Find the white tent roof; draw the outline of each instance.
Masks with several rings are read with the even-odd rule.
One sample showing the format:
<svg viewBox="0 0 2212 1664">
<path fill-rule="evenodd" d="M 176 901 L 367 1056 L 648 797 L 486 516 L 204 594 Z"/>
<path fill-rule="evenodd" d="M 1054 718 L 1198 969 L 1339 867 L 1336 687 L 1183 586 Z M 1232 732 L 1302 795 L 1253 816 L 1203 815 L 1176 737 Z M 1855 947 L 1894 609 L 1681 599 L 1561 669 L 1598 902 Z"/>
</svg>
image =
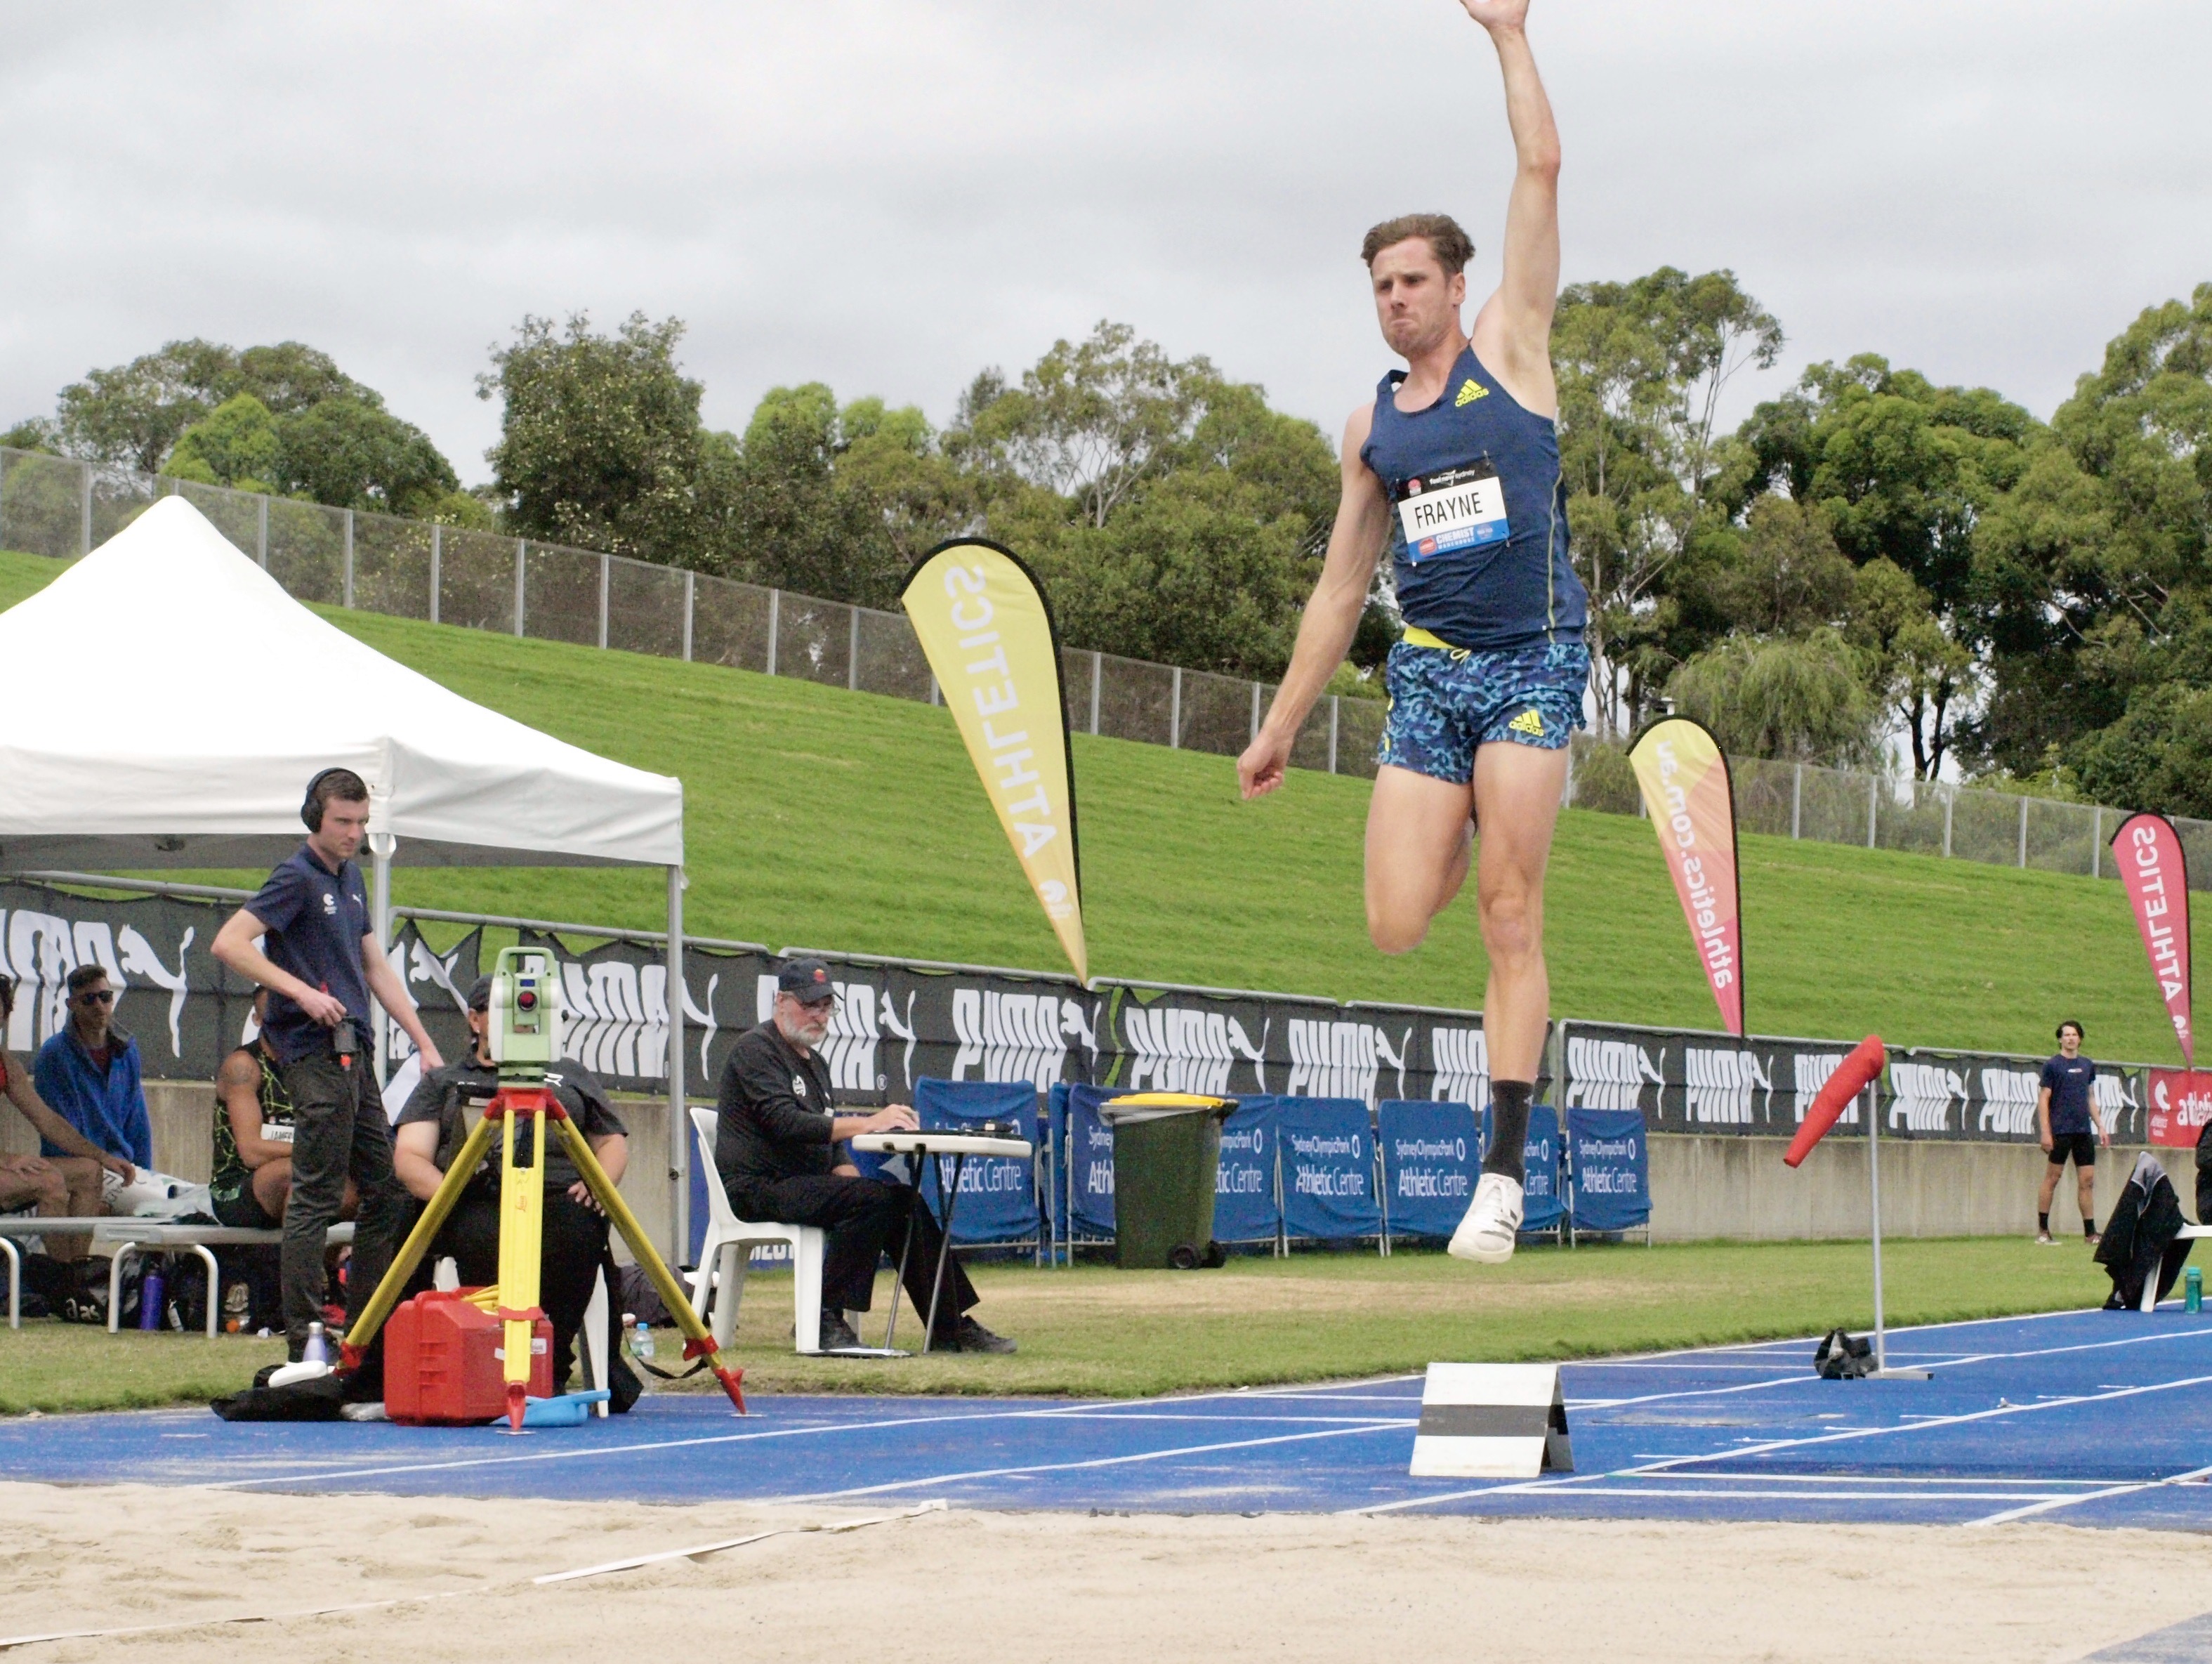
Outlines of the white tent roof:
<svg viewBox="0 0 2212 1664">
<path fill-rule="evenodd" d="M 350 767 L 372 787 L 371 832 L 397 834 L 399 865 L 681 863 L 682 783 L 606 760 L 475 704 L 365 646 L 296 602 L 183 497 L 168 497 L 33 596 L 0 615 L 0 674 L 8 698 L 0 728 L 0 870 L 258 867 L 283 859 L 305 836 L 298 814 L 306 783 L 325 767 Z"/>
</svg>

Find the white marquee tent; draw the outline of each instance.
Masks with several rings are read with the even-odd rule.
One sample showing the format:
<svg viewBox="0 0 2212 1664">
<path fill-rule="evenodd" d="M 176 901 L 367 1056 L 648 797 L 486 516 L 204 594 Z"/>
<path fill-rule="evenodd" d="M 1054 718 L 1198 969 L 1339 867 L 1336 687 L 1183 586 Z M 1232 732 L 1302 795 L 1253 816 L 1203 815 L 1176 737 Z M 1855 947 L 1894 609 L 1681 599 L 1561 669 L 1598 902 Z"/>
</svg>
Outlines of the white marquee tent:
<svg viewBox="0 0 2212 1664">
<path fill-rule="evenodd" d="M 390 865 L 654 864 L 668 870 L 670 987 L 681 989 L 682 783 L 610 761 L 476 704 L 364 645 L 298 603 L 183 497 L 168 497 L 30 598 L 0 616 L 0 670 L 9 700 L 0 744 L 0 873 L 270 867 L 297 848 L 305 833 L 298 815 L 306 783 L 322 768 L 349 767 L 371 785 L 370 862 L 380 936 L 390 940 Z M 674 1128 L 683 1127 L 682 1000 L 670 1001 L 669 1080 Z M 671 1136 L 680 1168 L 689 1140 Z"/>
</svg>

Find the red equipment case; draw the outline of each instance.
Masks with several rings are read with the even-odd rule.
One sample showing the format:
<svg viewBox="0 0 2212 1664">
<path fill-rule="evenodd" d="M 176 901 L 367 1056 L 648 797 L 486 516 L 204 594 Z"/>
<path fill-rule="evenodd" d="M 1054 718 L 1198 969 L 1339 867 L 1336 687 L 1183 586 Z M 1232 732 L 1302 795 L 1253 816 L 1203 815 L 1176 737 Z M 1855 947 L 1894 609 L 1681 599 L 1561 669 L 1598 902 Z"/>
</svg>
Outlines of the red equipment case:
<svg viewBox="0 0 2212 1664">
<path fill-rule="evenodd" d="M 398 1306 L 386 1327 L 385 1406 L 391 1421 L 408 1425 L 453 1425 L 482 1423 L 506 1417 L 507 1408 L 501 1321 L 467 1300 L 472 1289 L 426 1292 Z M 540 1399 L 552 1396 L 551 1327 L 542 1317 L 533 1324 L 528 1395 Z"/>
</svg>

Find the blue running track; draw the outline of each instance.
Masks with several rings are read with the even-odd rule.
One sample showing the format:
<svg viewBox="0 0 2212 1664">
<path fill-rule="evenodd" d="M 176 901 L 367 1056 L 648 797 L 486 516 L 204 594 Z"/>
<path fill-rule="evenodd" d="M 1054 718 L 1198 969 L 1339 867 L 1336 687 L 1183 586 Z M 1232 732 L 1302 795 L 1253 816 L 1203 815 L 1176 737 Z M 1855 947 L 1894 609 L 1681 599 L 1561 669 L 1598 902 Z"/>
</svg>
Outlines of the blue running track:
<svg viewBox="0 0 2212 1664">
<path fill-rule="evenodd" d="M 584 1500 L 891 1502 L 939 1498 L 975 1508 L 1165 1512 L 1363 1511 L 1650 1519 L 1984 1524 L 2035 1517 L 2075 1525 L 2212 1531 L 2212 1322 L 2170 1306 L 2154 1314 L 2075 1313 L 1893 1332 L 1889 1361 L 1933 1368 L 1929 1381 L 1824 1382 L 1813 1375 L 1809 1340 L 1712 1349 L 1565 1366 L 1577 1472 L 1523 1483 L 1413 1480 L 1406 1476 L 1422 1384 L 1418 1375 L 1338 1386 L 1244 1390 L 1133 1401 L 762 1396 L 741 1421 L 717 1395 L 650 1396 L 629 1417 L 516 1437 L 492 1429 L 413 1429 L 383 1424 L 226 1424 L 203 1410 L 23 1418 L 0 1423 L 0 1478 L 74 1484 L 129 1481 L 194 1487 Z"/>
</svg>

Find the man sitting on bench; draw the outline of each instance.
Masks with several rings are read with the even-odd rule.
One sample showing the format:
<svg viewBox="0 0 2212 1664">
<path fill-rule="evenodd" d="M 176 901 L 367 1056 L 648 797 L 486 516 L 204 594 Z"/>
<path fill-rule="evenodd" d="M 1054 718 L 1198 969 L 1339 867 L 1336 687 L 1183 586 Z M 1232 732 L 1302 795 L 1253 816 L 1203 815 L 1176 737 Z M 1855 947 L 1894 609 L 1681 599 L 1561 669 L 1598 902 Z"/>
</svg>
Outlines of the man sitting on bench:
<svg viewBox="0 0 2212 1664">
<path fill-rule="evenodd" d="M 827 966 L 818 960 L 797 960 L 781 967 L 771 1019 L 738 1038 L 726 1060 L 720 1084 L 715 1163 L 735 1212 L 741 1219 L 817 1226 L 827 1231 L 819 1336 L 823 1350 L 854 1348 L 861 1343 L 843 1314 L 871 1308 L 875 1273 L 883 1253 L 901 1253 L 911 1214 L 915 1234 L 904 1284 L 919 1313 L 927 1315 L 944 1238 L 928 1210 L 911 1208 L 912 1191 L 902 1184 L 861 1176 L 842 1145 L 856 1134 L 912 1131 L 919 1125 L 912 1107 L 896 1104 L 871 1113 L 837 1113 L 833 1105 L 830 1072 L 818 1051 L 828 1036 L 836 994 Z M 932 1350 L 1011 1353 L 1016 1345 L 966 1315 L 980 1299 L 956 1259 L 946 1265 Z"/>
</svg>

